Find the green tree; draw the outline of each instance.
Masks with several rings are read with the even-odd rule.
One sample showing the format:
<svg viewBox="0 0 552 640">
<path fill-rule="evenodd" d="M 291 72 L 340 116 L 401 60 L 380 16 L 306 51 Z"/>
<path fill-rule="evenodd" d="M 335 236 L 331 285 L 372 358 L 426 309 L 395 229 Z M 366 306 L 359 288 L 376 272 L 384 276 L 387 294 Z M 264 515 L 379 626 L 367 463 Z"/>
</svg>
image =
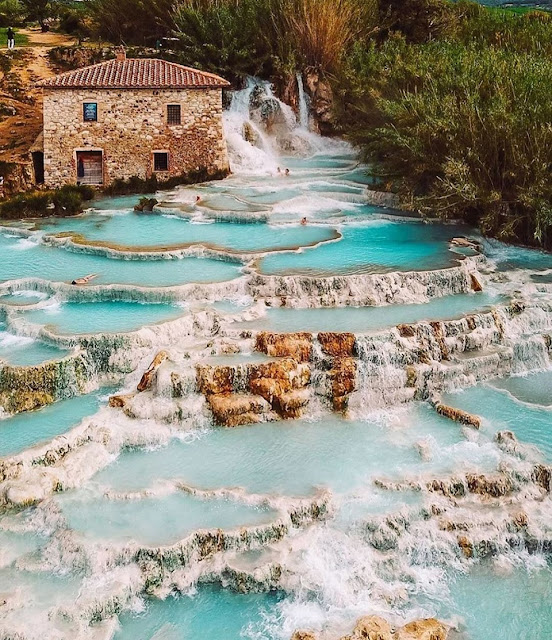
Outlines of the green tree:
<svg viewBox="0 0 552 640">
<path fill-rule="evenodd" d="M 27 20 L 38 21 L 43 31 L 47 30 L 46 20 L 53 16 L 53 4 L 48 0 L 20 0 Z"/>
<path fill-rule="evenodd" d="M 11 26 L 19 23 L 23 16 L 23 8 L 19 0 L 0 0 L 0 26 Z"/>
</svg>

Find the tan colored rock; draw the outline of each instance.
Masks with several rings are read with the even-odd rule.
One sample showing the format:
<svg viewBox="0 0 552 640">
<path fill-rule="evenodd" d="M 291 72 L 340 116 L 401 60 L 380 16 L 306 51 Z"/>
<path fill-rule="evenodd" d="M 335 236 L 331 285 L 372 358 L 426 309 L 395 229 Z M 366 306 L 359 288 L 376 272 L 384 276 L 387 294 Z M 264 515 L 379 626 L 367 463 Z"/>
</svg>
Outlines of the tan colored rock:
<svg viewBox="0 0 552 640">
<path fill-rule="evenodd" d="M 266 379 L 279 380 L 288 390 L 301 388 L 309 384 L 311 374 L 309 365 L 299 362 L 293 358 L 285 358 L 276 361 L 265 363 L 250 365 L 248 372 L 250 384 L 254 380 Z"/>
<path fill-rule="evenodd" d="M 508 495 L 513 491 L 513 486 L 512 482 L 508 476 L 502 474 L 491 476 L 487 476 L 483 474 L 467 474 L 466 478 L 468 489 L 470 493 L 497 498 Z"/>
<path fill-rule="evenodd" d="M 388 622 L 384 619 L 378 616 L 367 616 L 358 620 L 352 635 L 350 636 L 351 640 L 392 640 L 391 628 Z"/>
<path fill-rule="evenodd" d="M 329 372 L 332 388 L 332 400 L 335 411 L 345 411 L 348 406 L 348 400 L 351 393 L 355 390 L 357 381 L 357 361 L 353 358 L 334 358 L 333 367 Z"/>
<path fill-rule="evenodd" d="M 291 639 L 292 640 L 317 640 L 317 639 L 316 635 L 312 632 L 308 631 L 296 631 L 293 635 Z"/>
<path fill-rule="evenodd" d="M 129 401 L 134 397 L 132 393 L 127 395 L 115 395 L 110 397 L 108 403 L 110 407 L 119 409 L 123 409 L 127 407 Z"/>
<path fill-rule="evenodd" d="M 235 369 L 230 366 L 220 366 L 198 365 L 196 369 L 197 377 L 197 384 L 199 391 L 205 395 L 231 393 L 234 387 L 234 381 Z"/>
<path fill-rule="evenodd" d="M 207 396 L 207 400 L 212 411 L 216 423 L 221 426 L 230 427 L 259 423 L 271 417 L 271 407 L 268 402 L 261 397 L 247 394 L 212 394 Z"/>
<path fill-rule="evenodd" d="M 471 287 L 472 291 L 477 292 L 479 292 L 483 291 L 483 288 L 476 276 L 474 274 L 470 274 L 470 279 Z"/>
<path fill-rule="evenodd" d="M 552 466 L 548 465 L 539 464 L 534 467 L 532 475 L 533 481 L 544 489 L 550 494 L 552 491 Z"/>
<path fill-rule="evenodd" d="M 13 414 L 23 412 L 32 411 L 48 405 L 54 403 L 54 397 L 48 393 L 40 391 L 23 391 L 16 390 L 12 391 L 6 391 L 0 392 L 0 407 L 7 413 Z"/>
<path fill-rule="evenodd" d="M 465 536 L 458 536 L 458 544 L 463 553 L 466 558 L 472 558 L 474 553 L 473 546 L 472 542 Z"/>
<path fill-rule="evenodd" d="M 416 333 L 415 334 L 415 329 L 411 325 L 405 324 L 401 324 L 397 326 L 397 328 L 401 337 L 406 338 L 415 337 Z"/>
<path fill-rule="evenodd" d="M 312 334 L 302 332 L 296 333 L 279 333 L 261 332 L 256 339 L 256 349 L 261 352 L 274 357 L 281 357 L 290 356 L 294 358 L 299 362 L 307 362 L 311 360 L 312 354 Z"/>
<path fill-rule="evenodd" d="M 335 357 L 352 357 L 354 354 L 356 342 L 355 334 L 349 333 L 342 333 L 322 332 L 318 334 L 318 340 L 325 354 Z"/>
<path fill-rule="evenodd" d="M 445 340 L 445 336 L 444 327 L 442 322 L 430 322 L 430 326 L 432 327 L 434 334 L 436 340 L 439 346 L 441 353 L 442 359 L 446 361 L 450 360 L 450 352 Z"/>
<path fill-rule="evenodd" d="M 143 375 L 137 387 L 137 391 L 141 392 L 145 391 L 151 388 L 153 378 L 155 374 L 163 362 L 168 359 L 169 355 L 166 351 L 160 351 L 155 357 L 147 370 Z"/>
<path fill-rule="evenodd" d="M 474 415 L 462 410 L 458 409 L 440 403 L 435 406 L 436 412 L 447 418 L 465 425 L 471 426 L 479 430 L 481 426 L 481 417 Z"/>
<path fill-rule="evenodd" d="M 310 400 L 310 394 L 308 390 L 305 389 L 301 390 L 296 390 L 274 397 L 272 407 L 285 419 L 295 419 L 301 417 L 303 410 L 308 404 Z"/>
<path fill-rule="evenodd" d="M 442 623 L 435 619 L 431 618 L 427 619 L 414 621 L 406 625 L 397 631 L 395 637 L 396 640 L 446 640 L 448 633 L 448 628 Z"/>
</svg>

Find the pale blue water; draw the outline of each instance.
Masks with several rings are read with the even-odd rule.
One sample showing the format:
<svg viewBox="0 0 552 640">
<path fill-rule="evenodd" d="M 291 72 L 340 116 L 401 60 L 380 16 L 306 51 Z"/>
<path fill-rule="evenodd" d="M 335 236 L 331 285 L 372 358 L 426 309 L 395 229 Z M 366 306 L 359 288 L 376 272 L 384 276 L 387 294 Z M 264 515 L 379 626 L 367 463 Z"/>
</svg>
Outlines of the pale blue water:
<svg viewBox="0 0 552 640">
<path fill-rule="evenodd" d="M 264 330 L 280 332 L 309 331 L 317 331 L 368 332 L 403 323 L 412 323 L 424 320 L 438 320 L 453 319 L 468 313 L 481 312 L 505 300 L 486 292 L 477 294 L 464 294 L 434 299 L 424 304 L 394 305 L 383 307 L 352 307 L 303 309 L 281 308 L 269 308 L 264 316 L 254 320 L 233 324 L 233 328 Z"/>
<path fill-rule="evenodd" d="M 493 572 L 489 569 L 475 568 L 468 575 L 454 577 L 451 586 L 452 607 L 442 606 L 443 613 L 458 613 L 462 616 L 469 640 L 539 640 L 547 640 L 552 637 L 552 608 L 550 604 L 552 596 L 552 573 L 549 568 L 537 569 L 533 571 L 515 570 L 510 575 Z"/>
<path fill-rule="evenodd" d="M 205 501 L 180 493 L 137 500 L 112 500 L 102 490 L 124 491 L 157 490 L 164 480 L 179 480 L 200 488 L 242 487 L 249 492 L 305 496 L 320 488 L 332 489 L 338 509 L 327 524 L 311 527 L 305 552 L 317 555 L 309 567 L 314 573 L 332 566 L 332 552 L 341 560 L 322 580 L 325 593 L 306 575 L 302 594 L 240 594 L 204 585 L 179 599 L 149 600 L 143 614 L 123 614 L 116 640 L 290 640 L 294 619 L 306 620 L 320 610 L 330 617 L 370 590 L 359 579 L 373 551 L 349 534 L 367 518 L 377 518 L 399 509 L 420 509 L 424 498 L 417 492 L 386 492 L 373 486 L 374 479 L 424 478 L 475 469 L 494 472 L 502 457 L 492 438 L 498 429 L 512 429 L 521 441 L 535 444 L 552 461 L 552 411 L 537 405 L 550 404 L 549 373 L 524 380 L 494 381 L 498 388 L 483 386 L 444 398 L 449 403 L 484 416 L 484 429 L 466 436 L 466 430 L 421 403 L 390 411 L 369 420 L 347 420 L 332 415 L 316 422 L 309 419 L 226 430 L 214 429 L 174 440 L 162 448 L 126 450 L 83 488 L 53 497 L 71 526 L 89 541 L 126 542 L 133 539 L 146 544 L 170 544 L 199 528 L 232 527 L 267 522 L 275 517 L 271 511 L 221 499 Z M 142 248 L 204 242 L 230 251 L 254 251 L 302 246 L 330 238 L 337 227 L 343 232 L 343 240 L 292 253 L 273 254 L 260 261 L 264 273 L 323 275 L 429 269 L 451 266 L 459 257 L 448 250 L 448 239 L 469 232 L 468 228 L 380 219 L 383 210 L 358 203 L 364 189 L 373 178 L 347 154 L 281 161 L 291 168 L 291 177 L 235 176 L 222 182 L 178 189 L 158 197 L 178 200 L 194 221 L 170 215 L 137 215 L 130 211 L 139 196 L 104 199 L 93 203 L 93 211 L 79 218 L 43 222 L 47 232 L 73 230 L 95 240 Z M 463 616 L 471 640 L 543 640 L 551 635 L 549 571 L 495 575 L 486 567 L 464 575 L 449 573 L 450 594 L 443 586 L 433 605 L 442 616 Z M 240 265 L 208 259 L 137 261 L 114 260 L 41 245 L 31 240 L 0 235 L 0 280 L 31 276 L 64 282 L 89 273 L 100 273 L 96 282 L 164 286 L 193 282 L 225 281 L 240 276 Z M 272 309 L 252 325 L 279 331 L 367 331 L 423 319 L 443 319 L 480 311 L 503 300 L 485 293 L 436 299 L 425 305 L 310 310 Z M 20 622 L 40 630 L 59 621 L 55 608 L 60 602 L 74 604 L 81 587 L 70 570 L 59 577 L 56 572 L 18 571 L 13 563 L 38 548 L 38 537 L 3 530 L 0 516 L 0 559 L 9 566 L 0 570 L 0 582 L 9 589 L 23 588 L 22 597 L 28 601 Z M 61 333 L 127 331 L 184 314 L 184 309 L 168 304 L 66 303 L 40 310 L 20 311 L 30 321 L 48 325 Z M 100 392 L 62 402 L 42 410 L 0 421 L 0 456 L 10 455 L 68 431 L 100 406 Z M 485 249 L 501 268 L 552 268 L 550 255 L 489 242 Z M 38 342 L 18 347 L 1 342 L 0 353 L 20 349 L 13 357 L 41 360 L 51 348 Z M 390 586 L 404 579 L 412 600 L 428 601 L 407 584 L 412 576 L 399 577 L 391 553 L 387 577 Z M 265 361 L 258 353 L 206 358 L 207 364 Z M 24 305 L 37 297 L 9 295 L 0 299 L 4 304 Z M 223 313 L 235 313 L 245 308 L 224 300 L 213 306 Z M 313 538 L 336 529 L 335 548 Z M 250 212 L 273 223 L 238 224 Z M 430 560 L 421 568 L 429 584 L 435 576 Z M 237 222 L 204 223 L 214 217 L 228 216 Z M 199 208 L 191 204 L 198 192 L 203 197 Z M 351 616 L 372 613 L 361 606 Z M 297 224 L 306 215 L 308 226 Z M 352 589 L 340 588 L 349 579 Z"/>
<path fill-rule="evenodd" d="M 162 640 L 239 640 L 248 636 L 243 634 L 249 628 L 263 628 L 263 614 L 274 613 L 281 598 L 278 593 L 241 595 L 213 586 L 201 586 L 195 595 L 176 598 L 170 597 L 163 601 L 155 600 L 147 601 L 146 609 L 141 615 L 132 615 L 126 614 L 121 617 L 121 629 L 114 635 L 114 640 L 150 640 L 154 638 Z"/>
<path fill-rule="evenodd" d="M 114 464 L 97 474 L 95 481 L 119 491 L 134 491 L 147 488 L 158 479 L 179 479 L 190 485 L 206 489 L 213 489 L 223 486 L 239 486 L 256 493 L 275 492 L 287 495 L 308 495 L 321 486 L 342 492 L 370 484 L 374 477 L 397 477 L 405 474 L 422 472 L 430 464 L 421 460 L 415 445 L 420 439 L 428 438 L 428 445 L 436 450 L 440 447 L 439 460 L 431 462 L 431 468 L 452 469 L 468 460 L 476 459 L 482 466 L 496 464 L 496 453 L 492 447 L 482 447 L 464 442 L 459 428 L 424 405 L 415 405 L 384 422 L 346 420 L 334 415 L 316 422 L 304 420 L 230 429 L 217 429 L 204 434 L 190 442 L 175 441 L 165 448 L 153 451 L 139 450 L 124 452 Z"/>
<path fill-rule="evenodd" d="M 530 375 L 499 379 L 492 381 L 492 386 L 507 391 L 520 401 L 532 404 L 547 406 L 552 406 L 552 370 Z"/>
<path fill-rule="evenodd" d="M 17 336 L 10 332 L 6 331 L 4 323 L 0 323 L 0 359 L 14 365 L 27 366 L 37 365 L 49 360 L 58 360 L 66 356 L 68 352 L 57 347 L 29 338 Z"/>
<path fill-rule="evenodd" d="M 278 514 L 270 509 L 250 506 L 224 499 L 205 500 L 180 492 L 164 497 L 150 497 L 137 500 L 113 500 L 106 497 L 91 496 L 85 489 L 59 496 L 57 500 L 70 527 L 93 539 L 106 539 L 121 542 L 135 541 L 147 545 L 169 545 L 177 542 L 198 529 L 233 529 L 245 526 L 271 522 L 277 519 Z"/>
<path fill-rule="evenodd" d="M 60 334 L 81 334 L 107 332 L 126 332 L 138 329 L 145 325 L 157 323 L 178 318 L 185 313 L 184 309 L 174 305 L 166 304 L 145 304 L 130 302 L 118 302 L 93 302 L 75 303 L 69 302 L 44 308 L 22 312 L 29 322 L 45 326 Z"/>
<path fill-rule="evenodd" d="M 4 419 L 0 421 L 0 456 L 13 455 L 38 444 L 49 440 L 68 431 L 86 417 L 96 413 L 102 402 L 101 398 L 106 394 L 106 389 L 93 393 L 61 401 L 36 411 L 23 413 Z"/>
<path fill-rule="evenodd" d="M 518 402 L 506 392 L 494 388 L 489 385 L 482 385 L 464 391 L 444 396 L 444 402 L 453 406 L 481 416 L 486 419 L 485 431 L 491 435 L 502 430 L 512 430 L 520 441 L 536 445 L 545 455 L 548 460 L 552 460 L 552 409 L 543 407 L 529 405 Z M 538 377 L 535 381 L 537 394 L 540 383 Z"/>
<path fill-rule="evenodd" d="M 145 250 L 153 248 L 199 244 L 240 252 L 254 252 L 308 245 L 330 239 L 334 233 L 331 228 L 308 226 L 271 226 L 263 224 L 238 224 L 225 222 L 198 224 L 174 215 L 164 214 L 139 215 L 132 212 L 122 212 L 117 215 L 90 214 L 82 217 L 71 219 L 56 219 L 40 222 L 40 228 L 49 233 L 72 231 L 84 235 L 87 239 L 118 244 L 131 248 Z"/>
<path fill-rule="evenodd" d="M 92 273 L 99 274 L 92 284 L 108 284 L 112 283 L 131 284 L 148 287 L 177 285 L 192 282 L 216 282 L 230 280 L 240 275 L 240 265 L 223 261 L 209 259 L 187 258 L 168 260 L 117 260 L 38 244 L 29 240 L 0 234 L 0 281 L 29 277 L 34 277 L 54 281 L 70 282 L 74 279 Z"/>
<path fill-rule="evenodd" d="M 343 227 L 343 240 L 338 243 L 330 243 L 319 247 L 314 251 L 306 250 L 300 253 L 269 255 L 260 262 L 260 272 L 271 275 L 296 274 L 313 275 L 322 275 L 368 273 L 398 270 L 420 270 L 444 268 L 453 265 L 458 256 L 448 250 L 448 240 L 455 236 L 465 233 L 461 228 L 453 226 L 430 225 L 380 220 L 360 226 Z"/>
</svg>

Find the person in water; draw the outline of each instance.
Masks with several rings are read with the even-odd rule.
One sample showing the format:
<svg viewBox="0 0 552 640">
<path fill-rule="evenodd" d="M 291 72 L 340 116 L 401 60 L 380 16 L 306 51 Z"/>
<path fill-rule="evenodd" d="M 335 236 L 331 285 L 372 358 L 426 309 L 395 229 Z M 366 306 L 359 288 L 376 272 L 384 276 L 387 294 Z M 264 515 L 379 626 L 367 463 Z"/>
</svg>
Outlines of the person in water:
<svg viewBox="0 0 552 640">
<path fill-rule="evenodd" d="M 9 27 L 6 34 L 7 38 L 7 48 L 10 49 L 14 49 L 15 47 L 15 33 L 12 28 L 13 27 Z"/>
<path fill-rule="evenodd" d="M 290 172 L 289 168 L 286 168 L 285 171 L 285 175 L 287 178 L 290 174 Z"/>
<path fill-rule="evenodd" d="M 308 222 L 307 217 L 303 217 L 301 220 L 301 225 L 307 225 Z"/>
<path fill-rule="evenodd" d="M 202 199 L 200 195 L 197 195 L 196 198 L 196 204 L 199 204 L 200 203 Z"/>
<path fill-rule="evenodd" d="M 85 285 L 96 278 L 98 274 L 89 274 L 85 276 L 84 277 L 75 279 L 70 283 L 73 285 Z"/>
<path fill-rule="evenodd" d="M 277 168 L 277 172 L 280 176 L 282 172 L 282 171 L 280 167 Z"/>
</svg>

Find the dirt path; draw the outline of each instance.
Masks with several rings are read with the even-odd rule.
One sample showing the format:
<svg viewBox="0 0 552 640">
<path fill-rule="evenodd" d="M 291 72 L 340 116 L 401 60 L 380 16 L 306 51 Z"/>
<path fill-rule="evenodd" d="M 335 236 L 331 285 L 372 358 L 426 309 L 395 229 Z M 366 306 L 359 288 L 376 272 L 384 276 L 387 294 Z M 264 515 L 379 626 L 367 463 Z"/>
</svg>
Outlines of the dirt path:
<svg viewBox="0 0 552 640">
<path fill-rule="evenodd" d="M 16 58 L 11 73 L 12 79 L 7 85 L 19 84 L 16 92 L 5 86 L 0 91 L 0 102 L 6 109 L 15 111 L 14 115 L 8 115 L 0 119 L 0 161 L 17 162 L 26 159 L 29 149 L 42 129 L 42 98 L 40 89 L 36 88 L 36 83 L 56 74 L 49 61 L 49 50 L 58 46 L 69 46 L 75 43 L 74 39 L 68 36 L 51 32 L 43 33 L 39 30 L 22 29 L 18 32 L 28 37 L 28 45 L 16 49 Z"/>
</svg>

